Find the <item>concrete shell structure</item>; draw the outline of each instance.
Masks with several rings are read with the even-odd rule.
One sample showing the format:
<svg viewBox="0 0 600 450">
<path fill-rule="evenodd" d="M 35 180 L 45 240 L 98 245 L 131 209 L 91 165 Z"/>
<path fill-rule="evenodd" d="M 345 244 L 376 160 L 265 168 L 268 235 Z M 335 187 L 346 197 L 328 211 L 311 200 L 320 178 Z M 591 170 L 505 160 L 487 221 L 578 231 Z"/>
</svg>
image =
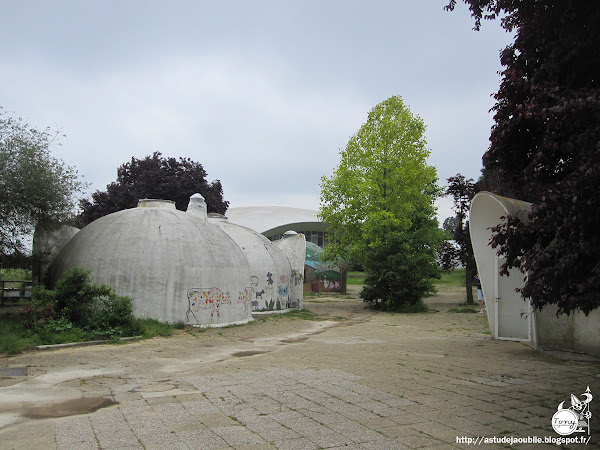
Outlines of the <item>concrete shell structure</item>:
<svg viewBox="0 0 600 450">
<path fill-rule="evenodd" d="M 138 207 L 110 214 L 91 223 L 74 236 L 60 251 L 51 268 L 51 278 L 56 281 L 67 268 L 78 266 L 89 269 L 95 282 L 106 284 L 114 288 L 119 295 L 128 296 L 134 299 L 134 314 L 139 317 L 148 317 L 171 323 L 182 322 L 198 326 L 220 326 L 245 323 L 252 320 L 252 302 L 256 297 L 255 275 L 263 266 L 252 256 L 251 247 L 263 248 L 265 253 L 273 256 L 271 261 L 274 273 L 291 274 L 290 263 L 282 252 L 278 252 L 266 238 L 232 224 L 217 224 L 207 220 L 206 207 L 201 196 L 195 194 L 191 199 L 187 212 L 176 210 L 173 201 L 141 200 Z"/>
<path fill-rule="evenodd" d="M 504 262 L 488 244 L 492 236 L 491 228 L 503 222 L 500 218 L 509 214 L 525 222 L 529 220 L 527 214 L 531 207 L 530 203 L 499 196 L 488 192 L 480 192 L 472 200 L 470 212 L 470 228 L 471 238 L 486 304 L 492 338 L 529 342 L 539 348 L 546 350 L 565 350 L 583 352 L 600 355 L 600 309 L 592 310 L 588 316 L 579 311 L 557 317 L 557 309 L 555 305 L 547 305 L 540 311 L 531 307 L 530 303 L 525 301 L 515 289 L 524 286 L 524 276 L 518 269 L 511 269 L 508 276 L 499 276 L 499 268 Z"/>
<path fill-rule="evenodd" d="M 496 254 L 497 250 L 488 245 L 492 236 L 491 227 L 495 227 L 502 222 L 501 217 L 509 214 L 526 219 L 531 204 L 500 196 L 487 192 L 480 192 L 472 200 L 470 212 L 470 234 L 478 270 L 482 285 L 490 329 L 494 338 L 512 340 L 533 341 L 535 336 L 535 329 L 534 316 L 529 302 L 525 302 L 515 288 L 523 286 L 524 282 L 524 275 L 517 269 L 511 269 L 508 277 L 499 275 L 500 266 L 504 263 L 504 259 L 498 258 Z"/>
<path fill-rule="evenodd" d="M 300 234 L 295 234 L 280 240 L 273 242 L 274 246 L 280 249 L 286 255 L 290 262 L 292 271 L 289 281 L 289 295 L 292 301 L 292 307 L 302 308 L 303 304 L 303 295 L 304 265 L 306 250 L 306 241 L 304 235 Z"/>
<path fill-rule="evenodd" d="M 322 247 L 327 243 L 327 225 L 319 220 L 317 211 L 307 209 L 299 208 L 275 206 L 254 206 L 250 207 L 241 207 L 229 208 L 226 213 L 229 222 L 241 225 L 256 231 L 266 236 L 269 240 L 273 241 L 281 239 L 284 233 L 291 230 L 304 234 L 307 242 L 312 242 Z"/>
<path fill-rule="evenodd" d="M 245 255 L 250 267 L 252 295 L 251 302 L 252 310 L 259 311 L 292 308 L 302 308 L 302 284 L 300 279 L 304 262 L 302 253 L 299 262 L 294 260 L 290 252 L 278 246 L 259 233 L 248 228 L 230 223 L 220 218 L 209 218 L 209 221 L 226 233 L 239 245 Z M 296 247 L 303 252 L 306 244 L 302 235 L 298 235 L 292 239 Z"/>
</svg>

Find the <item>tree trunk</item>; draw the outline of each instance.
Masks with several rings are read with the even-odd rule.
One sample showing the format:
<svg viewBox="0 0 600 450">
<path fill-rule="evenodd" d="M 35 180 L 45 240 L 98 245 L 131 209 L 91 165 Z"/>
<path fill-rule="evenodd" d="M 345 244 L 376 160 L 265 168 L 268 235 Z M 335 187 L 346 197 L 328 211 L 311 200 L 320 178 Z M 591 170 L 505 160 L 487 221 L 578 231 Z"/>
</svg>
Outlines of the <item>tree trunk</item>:
<svg viewBox="0 0 600 450">
<path fill-rule="evenodd" d="M 465 267 L 465 274 L 466 296 L 466 303 L 469 305 L 474 304 L 473 291 L 472 292 L 474 275 L 472 268 L 468 267 L 469 266 Z"/>
</svg>

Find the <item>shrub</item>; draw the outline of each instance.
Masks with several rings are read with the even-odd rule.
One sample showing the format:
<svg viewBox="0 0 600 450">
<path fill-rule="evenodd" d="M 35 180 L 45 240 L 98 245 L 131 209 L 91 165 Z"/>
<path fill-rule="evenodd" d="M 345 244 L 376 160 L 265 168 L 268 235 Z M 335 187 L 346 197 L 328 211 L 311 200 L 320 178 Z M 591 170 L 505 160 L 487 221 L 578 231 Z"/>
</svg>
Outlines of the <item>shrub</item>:
<svg viewBox="0 0 600 450">
<path fill-rule="evenodd" d="M 421 299 L 417 303 L 413 304 L 406 304 L 402 306 L 395 312 L 407 314 L 420 313 L 426 313 L 430 311 L 430 309 Z"/>
<path fill-rule="evenodd" d="M 107 296 L 99 298 L 93 305 L 93 309 L 92 314 L 86 325 L 86 329 L 94 332 L 99 337 L 117 337 L 137 335 L 141 333 L 141 328 L 139 323 L 133 315 L 132 305 L 134 301 L 130 298 L 117 296 L 114 292 L 110 292 Z"/>
<path fill-rule="evenodd" d="M 32 274 L 31 270 L 19 268 L 4 268 L 0 270 L 0 280 L 32 280 Z"/>
<path fill-rule="evenodd" d="M 26 329 L 32 330 L 36 330 L 54 316 L 53 305 L 43 305 L 35 303 L 25 307 L 21 310 L 21 314 L 22 318 L 21 322 Z"/>
<path fill-rule="evenodd" d="M 435 293 L 434 279 L 439 277 L 440 271 L 435 262 L 433 247 L 426 245 L 432 239 L 428 234 L 438 232 L 425 229 L 404 233 L 388 232 L 384 239 L 373 244 L 364 259 L 364 264 L 367 269 L 364 285 L 360 295 L 364 302 L 369 303 L 373 308 L 389 311 L 408 311 L 407 306 L 421 304 L 424 297 L 429 294 Z M 416 305 L 417 310 L 422 308 Z"/>
<path fill-rule="evenodd" d="M 66 318 L 59 318 L 55 319 L 50 319 L 42 326 L 37 329 L 35 335 L 35 340 L 47 344 L 55 344 L 84 341 L 89 340 L 92 338 L 86 331 L 76 326 Z"/>
<path fill-rule="evenodd" d="M 58 283 L 56 290 L 49 290 L 40 285 L 33 288 L 33 304 L 21 309 L 21 318 L 5 317 L 0 318 L 0 351 L 12 355 L 36 345 L 87 341 L 98 339 L 109 339 L 113 342 L 119 342 L 120 337 L 141 335 L 145 338 L 159 336 L 171 336 L 174 327 L 166 323 L 161 323 L 153 319 L 138 319 L 133 316 L 132 307 L 133 299 L 119 296 L 108 286 L 95 286 L 91 283 L 89 272 L 80 268 L 74 268 L 65 273 Z M 176 326 L 184 327 L 183 321 Z"/>
<path fill-rule="evenodd" d="M 73 267 L 65 272 L 56 285 L 55 294 L 55 300 L 57 311 L 61 316 L 78 325 L 86 326 L 92 317 L 96 307 L 95 303 L 102 297 L 108 296 L 112 292 L 111 288 L 105 285 L 97 286 L 92 284 L 90 278 L 90 271 L 84 269 L 79 267 Z"/>
<path fill-rule="evenodd" d="M 141 328 L 138 320 L 133 315 L 132 298 L 118 296 L 110 287 L 105 285 L 97 286 L 92 283 L 89 271 L 78 267 L 74 267 L 65 272 L 56 285 L 56 290 L 49 290 L 37 285 L 33 292 L 34 305 L 23 310 L 23 324 L 29 329 L 37 332 L 43 342 L 53 343 L 57 340 L 70 337 L 76 340 L 87 338 L 97 339 L 136 335 L 141 333 Z M 53 333 L 58 337 L 53 337 Z"/>
</svg>

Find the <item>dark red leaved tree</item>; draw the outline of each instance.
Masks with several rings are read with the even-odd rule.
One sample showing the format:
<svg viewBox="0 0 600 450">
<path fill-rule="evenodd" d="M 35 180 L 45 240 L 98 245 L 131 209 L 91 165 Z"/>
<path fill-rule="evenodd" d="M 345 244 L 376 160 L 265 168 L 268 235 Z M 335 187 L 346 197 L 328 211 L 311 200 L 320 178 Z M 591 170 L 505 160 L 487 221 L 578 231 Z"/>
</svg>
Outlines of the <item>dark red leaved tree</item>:
<svg viewBox="0 0 600 450">
<path fill-rule="evenodd" d="M 91 201 L 86 199 L 79 202 L 82 211 L 78 218 L 79 225 L 84 226 L 96 219 L 111 213 L 136 206 L 139 199 L 148 198 L 170 200 L 175 201 L 176 209 L 185 210 L 189 201 L 189 197 L 195 193 L 200 193 L 205 199 L 208 211 L 224 214 L 228 207 L 229 203 L 223 199 L 223 191 L 220 181 L 216 180 L 210 183 L 206 181 L 206 173 L 201 164 L 193 161 L 189 158 L 165 158 L 158 152 L 154 152 L 152 156 L 141 159 L 132 158 L 130 162 L 124 164 L 118 168 L 116 181 L 108 185 L 106 191 L 97 191 L 93 193 Z"/>
<path fill-rule="evenodd" d="M 482 19 L 501 18 L 502 27 L 516 33 L 515 41 L 500 53 L 503 67 L 501 86 L 495 96 L 495 124 L 492 129 L 489 148 L 483 157 L 485 182 L 496 193 L 532 202 L 534 206 L 529 213 L 530 223 L 525 224 L 510 216 L 507 225 L 497 227 L 493 244 L 507 260 L 503 273 L 510 267 L 520 267 L 527 275 L 526 284 L 520 293 L 538 308 L 551 304 L 557 304 L 559 314 L 580 310 L 587 314 L 600 305 L 600 194 L 600 62 L 600 2 L 568 0 L 464 0 L 475 19 L 475 28 L 479 29 Z M 457 1 L 452 0 L 446 8 L 453 10 Z"/>
</svg>

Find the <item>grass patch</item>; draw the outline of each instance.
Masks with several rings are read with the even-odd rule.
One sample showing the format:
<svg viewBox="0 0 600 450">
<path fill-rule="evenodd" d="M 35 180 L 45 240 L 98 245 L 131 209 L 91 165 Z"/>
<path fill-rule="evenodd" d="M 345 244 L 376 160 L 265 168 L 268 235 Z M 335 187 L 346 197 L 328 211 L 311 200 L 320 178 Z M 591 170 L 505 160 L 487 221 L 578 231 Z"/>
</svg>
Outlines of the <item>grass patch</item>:
<svg viewBox="0 0 600 450">
<path fill-rule="evenodd" d="M 296 309 L 285 313 L 273 314 L 266 315 L 260 318 L 261 321 L 274 320 L 288 319 L 295 320 L 322 320 L 322 318 L 315 313 L 311 311 L 304 309 Z"/>
<path fill-rule="evenodd" d="M 173 325 L 166 323 L 160 322 L 155 319 L 137 319 L 141 329 L 143 338 L 151 338 L 156 336 L 167 337 L 171 336 L 175 327 L 176 329 L 178 324 Z"/>
<path fill-rule="evenodd" d="M 365 273 L 360 271 L 349 271 L 347 275 L 347 284 L 350 285 L 364 285 Z"/>
<path fill-rule="evenodd" d="M 443 272 L 440 279 L 433 280 L 435 285 L 454 286 L 465 286 L 465 268 L 457 268 L 449 272 Z M 366 273 L 359 271 L 349 271 L 347 277 L 347 285 L 362 285 L 364 284 Z"/>
<path fill-rule="evenodd" d="M 453 286 L 460 286 L 465 287 L 465 268 L 457 268 L 449 272 L 443 272 L 440 279 L 434 281 L 434 284 L 438 285 Z"/>
<path fill-rule="evenodd" d="M 26 330 L 17 318 L 4 317 L 0 321 L 0 352 L 5 353 L 10 356 L 24 351 L 22 350 L 31 346 L 29 339 L 26 336 Z"/>
<path fill-rule="evenodd" d="M 467 307 L 465 308 L 451 308 L 447 311 L 449 312 L 454 313 L 477 313 L 480 311 L 479 310 Z"/>
<path fill-rule="evenodd" d="M 75 326 L 70 322 L 62 320 L 49 320 L 46 325 L 35 330 L 29 330 L 22 325 L 20 315 L 0 317 L 0 352 L 8 356 L 15 355 L 34 348 L 39 345 L 49 345 L 67 343 L 84 342 L 99 339 L 94 333 Z M 137 319 L 140 326 L 142 338 L 147 339 L 157 336 L 168 337 L 172 335 L 174 329 L 178 324 L 173 325 L 160 322 L 154 319 Z M 110 336 L 109 342 L 120 344 L 119 336 Z"/>
</svg>

